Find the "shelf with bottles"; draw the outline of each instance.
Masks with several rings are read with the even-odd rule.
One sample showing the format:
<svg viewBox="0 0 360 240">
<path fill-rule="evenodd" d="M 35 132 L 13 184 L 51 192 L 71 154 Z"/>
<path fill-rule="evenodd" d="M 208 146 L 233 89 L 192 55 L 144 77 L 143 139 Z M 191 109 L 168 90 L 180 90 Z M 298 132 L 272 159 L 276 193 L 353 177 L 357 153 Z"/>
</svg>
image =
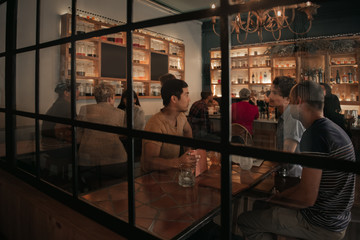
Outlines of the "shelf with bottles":
<svg viewBox="0 0 360 240">
<path fill-rule="evenodd" d="M 220 50 L 216 51 L 212 51 L 214 50 L 210 51 L 210 58 L 212 59 L 216 59 L 220 60 L 221 58 L 221 51 Z"/>
<path fill-rule="evenodd" d="M 76 62 L 76 78 L 88 79 L 89 78 L 98 78 L 99 74 L 99 69 L 98 67 L 99 65 L 90 60 L 86 59 L 78 59 L 77 57 Z M 71 75 L 71 63 L 69 60 L 67 63 L 67 72 L 65 76 L 65 78 L 70 79 Z"/>
<path fill-rule="evenodd" d="M 184 47 L 185 46 L 174 43 L 170 42 L 169 45 L 169 55 L 181 57 L 183 58 L 184 56 Z"/>
<path fill-rule="evenodd" d="M 134 32 L 133 37 L 133 48 L 136 49 L 149 49 L 149 37 L 141 34 L 135 34 Z"/>
<path fill-rule="evenodd" d="M 271 84 L 271 68 L 262 68 L 258 69 L 250 69 L 250 79 L 249 84 Z"/>
<path fill-rule="evenodd" d="M 350 104 L 352 103 L 359 104 L 359 88 L 358 84 L 332 84 L 332 93 L 338 96 L 339 99 L 341 104 Z"/>
<path fill-rule="evenodd" d="M 183 58 L 171 56 L 169 56 L 169 70 L 183 71 L 184 69 Z"/>
<path fill-rule="evenodd" d="M 249 65 L 248 64 L 248 60 L 247 58 L 239 57 L 241 58 L 236 57 L 235 58 L 231 58 L 231 69 L 235 70 L 236 69 L 248 69 Z M 221 65 L 220 66 L 221 68 Z"/>
<path fill-rule="evenodd" d="M 249 56 L 250 58 L 255 57 L 260 57 L 264 56 L 267 57 L 268 55 L 267 56 L 266 52 L 268 48 L 267 46 L 259 46 L 257 47 L 249 47 L 248 52 L 249 50 Z"/>
<path fill-rule="evenodd" d="M 212 70 L 221 70 L 221 60 L 219 59 L 211 59 L 210 63 L 211 69 Z"/>
<path fill-rule="evenodd" d="M 149 64 L 150 61 L 149 52 L 145 50 L 146 51 L 142 50 L 134 49 L 133 52 L 133 63 L 136 64 Z"/>
<path fill-rule="evenodd" d="M 252 68 L 262 68 L 266 67 L 270 68 L 271 66 L 271 61 L 269 56 L 263 56 L 261 57 L 255 57 L 249 58 L 249 66 Z"/>
<path fill-rule="evenodd" d="M 356 55 L 354 54 L 331 54 L 330 57 L 330 65 L 331 67 L 344 66 L 350 66 L 357 67 Z"/>
<path fill-rule="evenodd" d="M 211 84 L 221 84 L 221 70 L 215 70 L 210 72 Z"/>
<path fill-rule="evenodd" d="M 167 54 L 168 54 L 168 42 L 164 40 L 156 38 L 150 38 L 150 48 L 152 52 Z"/>
<path fill-rule="evenodd" d="M 108 43 L 106 44 L 111 44 L 121 46 L 126 46 L 126 40 L 125 36 L 126 34 L 122 32 L 120 32 L 118 33 L 112 34 L 101 36 L 101 42 Z"/>
<path fill-rule="evenodd" d="M 149 67 L 148 65 L 138 64 L 134 64 L 133 67 L 133 79 L 136 80 L 149 80 L 150 78 L 150 74 Z"/>
<path fill-rule="evenodd" d="M 349 66 L 344 67 L 340 68 L 331 68 L 330 75 L 330 83 L 335 84 L 358 84 L 358 80 L 356 72 L 357 72 L 357 69 Z"/>
<path fill-rule="evenodd" d="M 169 73 L 174 75 L 176 79 L 184 80 L 185 79 L 184 76 L 184 72 L 182 71 L 173 70 L 169 70 Z"/>
</svg>

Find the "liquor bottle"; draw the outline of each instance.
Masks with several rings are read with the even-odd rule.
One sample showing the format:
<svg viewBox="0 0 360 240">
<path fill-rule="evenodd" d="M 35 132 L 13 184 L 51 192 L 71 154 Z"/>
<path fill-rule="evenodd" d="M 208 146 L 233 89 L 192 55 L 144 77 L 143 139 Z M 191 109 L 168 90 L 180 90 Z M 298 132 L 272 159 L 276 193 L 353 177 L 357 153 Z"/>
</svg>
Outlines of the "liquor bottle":
<svg viewBox="0 0 360 240">
<path fill-rule="evenodd" d="M 259 83 L 263 83 L 263 77 L 262 72 L 260 72 L 259 81 Z"/>
<path fill-rule="evenodd" d="M 255 83 L 255 76 L 253 72 L 252 77 L 252 83 Z"/>
<path fill-rule="evenodd" d="M 323 83 L 323 79 L 322 68 L 320 68 L 318 73 L 319 83 Z"/>
<path fill-rule="evenodd" d="M 347 83 L 348 82 L 347 79 L 347 75 L 344 71 L 343 77 L 342 75 L 342 79 L 343 83 Z"/>
<path fill-rule="evenodd" d="M 263 80 L 265 84 L 267 81 L 267 72 L 265 71 L 263 76 Z"/>
<path fill-rule="evenodd" d="M 337 69 L 336 78 L 336 84 L 340 84 L 340 77 L 339 72 Z"/>
<path fill-rule="evenodd" d="M 352 74 L 350 71 L 348 74 L 348 79 L 349 83 L 353 83 Z"/>
</svg>

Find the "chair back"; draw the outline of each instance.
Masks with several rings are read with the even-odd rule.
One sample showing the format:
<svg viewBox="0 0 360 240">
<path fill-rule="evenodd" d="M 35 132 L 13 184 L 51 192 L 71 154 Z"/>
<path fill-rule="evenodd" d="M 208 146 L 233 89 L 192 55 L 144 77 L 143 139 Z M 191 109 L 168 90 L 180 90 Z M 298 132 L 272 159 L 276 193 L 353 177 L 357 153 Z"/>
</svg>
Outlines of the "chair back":
<svg viewBox="0 0 360 240">
<path fill-rule="evenodd" d="M 246 145 L 251 146 L 253 145 L 253 141 L 252 137 L 250 133 L 243 125 L 236 123 L 232 123 L 231 136 L 232 136 L 231 141 L 234 143 L 238 143 Z"/>
</svg>

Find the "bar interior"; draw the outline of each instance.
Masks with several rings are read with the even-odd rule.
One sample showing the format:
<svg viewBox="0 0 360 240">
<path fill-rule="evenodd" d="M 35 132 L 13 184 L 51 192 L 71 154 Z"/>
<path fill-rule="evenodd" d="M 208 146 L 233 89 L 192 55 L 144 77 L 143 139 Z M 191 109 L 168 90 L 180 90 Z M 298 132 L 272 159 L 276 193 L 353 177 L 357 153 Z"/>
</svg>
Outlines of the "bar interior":
<svg viewBox="0 0 360 240">
<path fill-rule="evenodd" d="M 312 1 L 218 0 L 175 1 L 171 0 L 55 0 L 50 1 L 0 0 L 0 239 L 262 239 L 332 239 L 359 239 L 360 207 L 360 98 L 360 15 L 355 1 L 316 0 Z"/>
</svg>

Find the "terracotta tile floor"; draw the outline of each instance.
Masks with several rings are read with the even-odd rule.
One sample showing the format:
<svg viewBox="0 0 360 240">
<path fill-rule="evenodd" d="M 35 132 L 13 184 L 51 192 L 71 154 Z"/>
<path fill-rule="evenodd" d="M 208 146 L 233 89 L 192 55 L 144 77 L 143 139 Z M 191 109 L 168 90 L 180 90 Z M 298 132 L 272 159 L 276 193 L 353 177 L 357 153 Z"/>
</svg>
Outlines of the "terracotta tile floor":
<svg viewBox="0 0 360 240">
<path fill-rule="evenodd" d="M 193 224 L 206 216 L 212 211 L 220 206 L 220 167 L 212 167 L 197 178 L 195 186 L 191 188 L 184 188 L 178 185 L 177 181 L 178 177 L 177 172 L 155 172 L 139 177 L 135 179 L 135 204 L 136 226 L 145 230 L 158 237 L 165 239 L 171 239 Z M 128 197 L 127 182 L 123 182 L 82 196 L 84 200 L 122 219 L 127 222 L 128 220 Z M 234 164 L 233 168 L 232 175 L 233 195 L 248 188 L 259 179 L 265 174 L 274 169 L 275 165 L 264 162 L 261 167 L 255 167 L 250 171 L 244 171 Z"/>
</svg>

